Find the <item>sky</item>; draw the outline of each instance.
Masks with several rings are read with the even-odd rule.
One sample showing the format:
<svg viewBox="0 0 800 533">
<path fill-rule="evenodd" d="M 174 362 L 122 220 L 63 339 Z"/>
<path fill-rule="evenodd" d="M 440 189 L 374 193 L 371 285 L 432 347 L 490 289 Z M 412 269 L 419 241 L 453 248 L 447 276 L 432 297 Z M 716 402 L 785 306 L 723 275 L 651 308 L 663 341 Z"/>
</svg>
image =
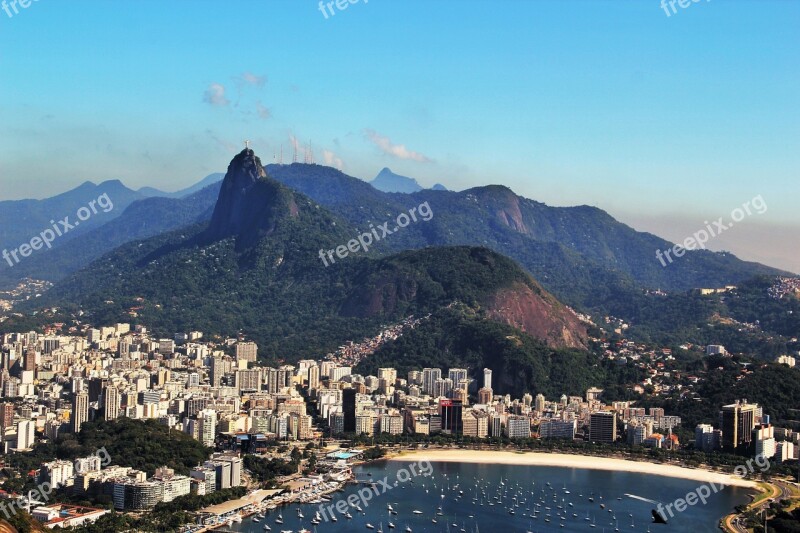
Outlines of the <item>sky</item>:
<svg viewBox="0 0 800 533">
<path fill-rule="evenodd" d="M 325 5 L 313 0 L 113 0 L 24 0 L 5 11 L 0 3 L 0 200 L 49 197 L 88 181 L 119 179 L 132 189 L 150 185 L 170 192 L 191 185 L 208 174 L 222 171 L 247 138 L 264 163 L 272 163 L 283 146 L 283 162 L 292 161 L 293 143 L 299 143 L 299 161 L 310 143 L 316 160 L 368 181 L 386 166 L 429 187 L 438 182 L 456 190 L 499 182 L 523 196 L 557 206 L 594 204 L 629 225 L 678 242 L 760 195 L 768 210 L 750 215 L 708 244 L 709 248 L 730 250 L 741 257 L 800 272 L 800 106 L 800 3 L 789 0 L 703 0 L 661 7 L 661 0 L 458 0 L 362 0 Z"/>
</svg>

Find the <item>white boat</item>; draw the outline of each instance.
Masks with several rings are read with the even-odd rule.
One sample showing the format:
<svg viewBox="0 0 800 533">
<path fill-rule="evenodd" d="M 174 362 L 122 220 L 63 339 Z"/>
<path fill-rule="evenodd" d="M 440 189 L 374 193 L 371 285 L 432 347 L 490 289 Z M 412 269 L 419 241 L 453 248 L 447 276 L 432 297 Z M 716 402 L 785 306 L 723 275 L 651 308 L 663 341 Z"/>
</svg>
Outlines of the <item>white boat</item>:
<svg viewBox="0 0 800 533">
<path fill-rule="evenodd" d="M 271 527 L 269 525 L 265 524 L 263 529 L 265 530 L 263 531 L 271 531 Z"/>
<path fill-rule="evenodd" d="M 423 512 L 419 510 L 412 510 L 413 514 L 423 514 Z"/>
<path fill-rule="evenodd" d="M 367 529 L 375 529 L 375 528 L 371 523 L 367 523 L 366 526 Z"/>
</svg>

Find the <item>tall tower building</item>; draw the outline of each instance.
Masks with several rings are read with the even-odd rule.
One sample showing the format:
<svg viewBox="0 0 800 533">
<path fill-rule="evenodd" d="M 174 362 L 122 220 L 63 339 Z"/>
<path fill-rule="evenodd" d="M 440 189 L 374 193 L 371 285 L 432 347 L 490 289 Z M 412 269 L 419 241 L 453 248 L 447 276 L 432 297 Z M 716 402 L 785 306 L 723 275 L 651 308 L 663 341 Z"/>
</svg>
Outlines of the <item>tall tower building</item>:
<svg viewBox="0 0 800 533">
<path fill-rule="evenodd" d="M 29 347 L 25 354 L 23 370 L 28 371 L 35 371 L 36 367 L 36 352 L 34 347 Z"/>
<path fill-rule="evenodd" d="M 422 389 L 424 394 L 432 395 L 434 391 L 434 386 L 437 380 L 441 380 L 441 369 L 437 368 L 424 368 L 422 374 Z"/>
<path fill-rule="evenodd" d="M 14 405 L 10 403 L 3 403 L 0 407 L 0 426 L 4 429 L 9 427 L 13 424 L 14 414 Z"/>
<path fill-rule="evenodd" d="M 213 446 L 215 439 L 216 433 L 217 413 L 212 409 L 204 409 L 198 413 L 199 425 L 199 440 L 206 446 Z"/>
<path fill-rule="evenodd" d="M 589 430 L 590 438 L 590 442 L 613 443 L 616 441 L 617 435 L 616 414 L 612 412 L 601 411 L 590 414 L 590 426 Z"/>
<path fill-rule="evenodd" d="M 483 371 L 483 387 L 487 389 L 492 389 L 492 370 L 488 368 L 484 368 Z"/>
<path fill-rule="evenodd" d="M 462 387 L 462 384 L 468 380 L 468 373 L 467 369 L 457 368 L 451 368 L 448 372 L 448 377 L 453 383 L 453 388 L 458 388 Z"/>
<path fill-rule="evenodd" d="M 72 410 L 72 429 L 73 433 L 79 433 L 81 428 L 82 424 L 88 420 L 88 416 L 89 398 L 87 392 L 81 391 L 76 393 L 73 399 Z"/>
<path fill-rule="evenodd" d="M 121 397 L 118 389 L 114 385 L 110 385 L 105 388 L 103 398 L 104 414 L 105 420 L 112 420 L 118 418 L 120 414 Z"/>
<path fill-rule="evenodd" d="M 344 419 L 344 432 L 356 432 L 356 390 L 352 388 L 348 388 L 343 390 L 342 391 L 342 400 Z"/>
<path fill-rule="evenodd" d="M 546 400 L 544 395 L 540 393 L 536 395 L 534 409 L 539 412 L 544 412 L 546 404 Z"/>
<path fill-rule="evenodd" d="M 240 342 L 236 344 L 236 358 L 238 362 L 242 360 L 250 362 L 255 362 L 257 359 L 257 346 L 255 342 Z"/>
<path fill-rule="evenodd" d="M 319 389 L 320 383 L 320 367 L 316 364 L 309 367 L 308 370 L 308 384 L 310 390 L 315 390 Z"/>
<path fill-rule="evenodd" d="M 735 451 L 741 447 L 748 447 L 752 440 L 752 432 L 756 425 L 756 417 L 758 409 L 758 404 L 748 404 L 746 400 L 729 405 L 723 406 L 721 415 L 722 443 L 723 448 L 731 451 Z"/>
</svg>

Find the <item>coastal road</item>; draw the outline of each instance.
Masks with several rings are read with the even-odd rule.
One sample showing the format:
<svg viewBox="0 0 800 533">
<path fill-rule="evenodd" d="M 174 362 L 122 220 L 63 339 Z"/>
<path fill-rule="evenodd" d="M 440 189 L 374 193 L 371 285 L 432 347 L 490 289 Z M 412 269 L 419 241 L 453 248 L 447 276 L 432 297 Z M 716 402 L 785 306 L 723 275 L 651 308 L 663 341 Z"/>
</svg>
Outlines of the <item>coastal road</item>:
<svg viewBox="0 0 800 533">
<path fill-rule="evenodd" d="M 790 499 L 794 493 L 791 486 L 785 482 L 781 481 L 772 481 L 769 486 L 771 493 L 759 504 L 748 509 L 752 510 L 761 511 L 769 507 L 772 501 L 779 501 L 783 499 Z M 723 521 L 725 530 L 740 533 L 747 533 L 747 529 L 738 523 L 741 515 L 737 514 L 732 514 L 725 517 Z"/>
</svg>

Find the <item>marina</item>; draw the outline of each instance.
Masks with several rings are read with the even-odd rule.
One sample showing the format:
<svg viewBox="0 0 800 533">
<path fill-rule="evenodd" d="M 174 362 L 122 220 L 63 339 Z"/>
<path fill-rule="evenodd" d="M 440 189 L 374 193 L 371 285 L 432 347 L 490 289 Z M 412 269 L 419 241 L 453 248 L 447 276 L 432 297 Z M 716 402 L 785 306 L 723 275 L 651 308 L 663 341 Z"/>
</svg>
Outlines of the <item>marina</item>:
<svg viewBox="0 0 800 533">
<path fill-rule="evenodd" d="M 696 488 L 696 481 L 631 473 L 583 470 L 567 468 L 447 463 L 434 463 L 432 476 L 412 479 L 404 483 L 392 482 L 403 464 L 383 462 L 354 468 L 356 478 L 388 479 L 392 490 L 367 499 L 357 499 L 358 491 L 367 485 L 351 484 L 321 503 L 290 503 L 244 519 L 225 528 L 234 533 L 267 531 L 300 533 L 343 532 L 347 531 L 475 533 L 494 530 L 500 525 L 514 531 L 539 532 L 562 531 L 615 531 L 638 532 L 659 531 L 660 525 L 653 522 L 653 505 L 640 498 L 671 502 Z M 706 505 L 692 507 L 667 519 L 671 529 L 710 532 L 717 531 L 717 522 L 735 505 L 748 501 L 748 489 L 730 487 L 711 497 Z M 351 497 L 346 506 L 336 507 L 336 503 Z"/>
</svg>

